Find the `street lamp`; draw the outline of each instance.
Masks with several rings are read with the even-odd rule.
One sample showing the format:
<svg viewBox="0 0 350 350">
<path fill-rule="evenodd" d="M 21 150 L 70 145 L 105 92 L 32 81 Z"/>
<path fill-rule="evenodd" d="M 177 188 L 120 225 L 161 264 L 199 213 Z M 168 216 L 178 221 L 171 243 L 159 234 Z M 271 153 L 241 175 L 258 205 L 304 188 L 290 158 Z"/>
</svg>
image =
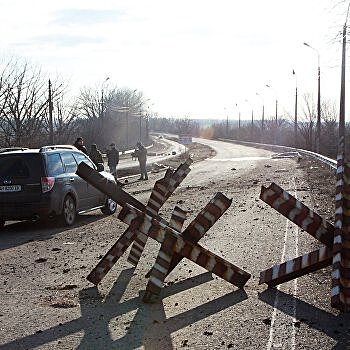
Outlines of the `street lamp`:
<svg viewBox="0 0 350 350">
<path fill-rule="evenodd" d="M 104 117 L 104 86 L 106 82 L 111 78 L 107 77 L 103 82 L 102 84 L 101 91 L 101 117 Z"/>
<path fill-rule="evenodd" d="M 316 133 L 316 152 L 319 153 L 320 149 L 320 144 L 321 124 L 321 114 L 320 95 L 320 55 L 318 50 L 308 44 L 309 43 L 304 42 L 304 45 L 310 48 L 316 52 L 318 56 L 318 91 L 317 110 L 317 114 Z"/>
<path fill-rule="evenodd" d="M 343 27 L 343 31 L 342 54 L 342 58 L 341 79 L 341 83 L 340 106 L 339 117 L 338 144 L 338 155 L 341 152 L 345 152 L 345 89 L 346 67 L 346 49 L 347 23 L 347 19 L 349 12 L 350 2 L 349 4 L 348 11 L 345 23 Z M 343 146 L 343 149 L 340 147 Z"/>
<path fill-rule="evenodd" d="M 53 120 L 53 111 L 52 92 L 52 88 L 51 81 L 50 78 L 48 84 L 49 91 L 48 91 L 49 113 L 49 139 L 50 145 L 53 145 L 54 143 L 54 139 Z"/>
<path fill-rule="evenodd" d="M 241 114 L 240 109 L 237 103 L 235 105 L 238 110 L 238 127 L 240 130 L 241 124 Z"/>
<path fill-rule="evenodd" d="M 126 113 L 126 127 L 127 129 L 125 135 L 126 133 L 126 147 L 128 144 L 128 115 L 130 108 L 129 106 L 110 106 L 115 109 L 112 110 L 118 113 Z"/>
<path fill-rule="evenodd" d="M 262 132 L 264 129 L 264 100 L 262 96 L 257 92 L 256 91 L 256 95 L 260 97 L 262 101 Z"/>
<path fill-rule="evenodd" d="M 278 102 L 277 95 L 276 91 L 269 85 L 267 84 L 265 85 L 268 89 L 269 88 L 274 92 L 275 96 L 275 122 L 277 126 L 278 116 Z"/>
<path fill-rule="evenodd" d="M 224 107 L 225 112 L 226 116 L 226 138 L 228 138 L 229 132 L 229 120 L 228 113 L 226 107 Z"/>
<path fill-rule="evenodd" d="M 128 108 L 126 110 L 126 146 L 128 149 L 129 145 L 129 118 L 130 104 L 129 97 L 127 103 L 128 104 Z M 136 88 L 134 91 L 133 89 L 132 95 L 134 95 L 137 90 Z"/>
<path fill-rule="evenodd" d="M 278 101 L 277 94 L 274 88 L 272 88 L 272 86 L 268 84 L 265 84 L 265 88 L 266 87 L 272 90 L 275 96 L 275 125 L 274 136 L 274 140 L 275 144 L 278 144 L 278 125 Z"/>
<path fill-rule="evenodd" d="M 296 148 L 298 143 L 297 134 L 297 125 L 298 121 L 297 114 L 297 108 L 298 96 L 297 79 L 297 75 L 294 69 L 293 70 L 293 74 L 295 77 L 295 105 L 294 122 L 294 145 Z"/>
<path fill-rule="evenodd" d="M 142 142 L 142 116 L 143 118 L 142 110 L 143 112 L 142 107 L 146 102 L 150 101 L 150 99 L 147 99 L 143 101 L 140 104 L 139 121 L 139 141 Z"/>
<path fill-rule="evenodd" d="M 248 100 L 246 98 L 245 101 L 251 108 L 251 138 L 253 141 L 253 136 L 254 120 L 254 111 L 252 106 Z"/>
</svg>

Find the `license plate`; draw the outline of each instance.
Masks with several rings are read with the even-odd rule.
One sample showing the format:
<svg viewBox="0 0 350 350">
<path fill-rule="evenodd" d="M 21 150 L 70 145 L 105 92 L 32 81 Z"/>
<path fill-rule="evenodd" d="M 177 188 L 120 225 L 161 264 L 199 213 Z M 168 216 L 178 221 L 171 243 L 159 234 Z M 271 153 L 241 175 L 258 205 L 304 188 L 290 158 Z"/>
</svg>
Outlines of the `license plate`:
<svg viewBox="0 0 350 350">
<path fill-rule="evenodd" d="M 0 193 L 3 192 L 17 192 L 21 191 L 21 185 L 9 185 L 7 186 L 0 186 Z"/>
</svg>

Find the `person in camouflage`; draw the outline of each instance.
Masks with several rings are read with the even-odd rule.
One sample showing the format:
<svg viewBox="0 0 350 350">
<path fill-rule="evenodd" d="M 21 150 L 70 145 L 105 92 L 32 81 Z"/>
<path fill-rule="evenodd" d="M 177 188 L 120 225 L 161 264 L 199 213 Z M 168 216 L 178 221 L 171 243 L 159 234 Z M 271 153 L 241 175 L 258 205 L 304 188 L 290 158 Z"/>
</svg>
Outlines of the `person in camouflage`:
<svg viewBox="0 0 350 350">
<path fill-rule="evenodd" d="M 116 148 L 114 143 L 113 143 L 111 144 L 110 145 L 110 150 L 107 151 L 108 167 L 109 165 L 110 171 L 117 179 L 117 170 L 116 168 L 119 162 L 119 152 Z"/>
<path fill-rule="evenodd" d="M 140 170 L 140 176 L 139 180 L 148 180 L 147 169 L 146 170 L 147 154 L 147 150 L 144 145 L 140 142 L 138 142 L 136 146 L 135 152 L 137 156 L 139 162 Z"/>
<path fill-rule="evenodd" d="M 89 156 L 90 158 L 94 163 L 97 166 L 98 163 L 102 163 L 103 165 L 103 161 L 102 154 L 99 149 L 98 149 L 96 144 L 92 144 L 91 147 Z"/>
</svg>

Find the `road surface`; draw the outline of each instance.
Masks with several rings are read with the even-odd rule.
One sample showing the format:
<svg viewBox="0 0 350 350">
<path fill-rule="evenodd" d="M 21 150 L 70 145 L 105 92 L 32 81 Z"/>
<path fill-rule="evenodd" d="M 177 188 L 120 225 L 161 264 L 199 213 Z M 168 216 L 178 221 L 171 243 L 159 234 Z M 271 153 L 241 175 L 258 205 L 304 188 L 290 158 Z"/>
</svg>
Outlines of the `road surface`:
<svg viewBox="0 0 350 350">
<path fill-rule="evenodd" d="M 147 165 L 150 165 L 154 163 L 158 163 L 182 153 L 185 151 L 185 147 L 182 145 L 174 141 L 166 139 L 157 139 L 157 144 L 163 144 L 163 151 L 156 153 L 152 152 L 152 148 L 148 150 Z M 118 165 L 118 169 L 123 169 L 123 170 L 132 168 L 139 167 L 138 160 L 131 160 L 131 154 L 121 157 Z"/>
<path fill-rule="evenodd" d="M 203 246 L 252 274 L 244 289 L 238 289 L 185 259 L 167 278 L 162 301 L 156 304 L 144 304 L 140 298 L 148 282 L 144 276 L 154 262 L 160 244 L 149 240 L 139 265 L 134 270 L 126 261 L 126 253 L 96 288 L 86 281 L 86 276 L 126 228 L 116 217 L 105 217 L 96 212 L 83 216 L 73 228 L 63 229 L 53 223 L 44 227 L 37 224 L 20 223 L 8 225 L 1 235 L 1 274 L 3 281 L 1 285 L 2 304 L 0 320 L 1 334 L 0 349 L 187 349 L 345 349 L 349 342 L 349 317 L 339 316 L 330 307 L 329 269 L 284 284 L 278 289 L 268 290 L 265 285 L 258 286 L 259 272 L 280 262 L 315 249 L 315 241 L 268 206 L 259 199 L 260 187 L 274 181 L 312 207 L 316 205 L 316 199 L 311 196 L 309 183 L 302 165 L 293 159 L 270 159 L 271 152 L 217 141 L 201 140 L 217 150 L 216 157 L 193 165 L 191 172 L 180 187 L 161 210 L 161 215 L 168 219 L 175 204 L 188 211 L 187 225 L 219 190 L 233 200 L 231 207 L 200 242 Z M 153 182 L 162 175 L 152 174 L 149 181 L 134 183 L 125 187 L 127 191 L 146 203 Z"/>
</svg>

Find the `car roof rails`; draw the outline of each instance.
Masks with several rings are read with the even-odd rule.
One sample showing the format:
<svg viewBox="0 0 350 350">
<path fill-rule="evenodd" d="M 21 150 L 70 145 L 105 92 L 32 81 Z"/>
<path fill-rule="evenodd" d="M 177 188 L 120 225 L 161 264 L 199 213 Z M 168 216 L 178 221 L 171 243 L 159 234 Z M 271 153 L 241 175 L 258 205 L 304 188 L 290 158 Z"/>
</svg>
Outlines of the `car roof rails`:
<svg viewBox="0 0 350 350">
<path fill-rule="evenodd" d="M 27 150 L 30 148 L 22 147 L 10 147 L 8 148 L 2 148 L 0 149 L 0 153 L 15 151 L 22 151 Z"/>
<path fill-rule="evenodd" d="M 39 152 L 45 152 L 51 150 L 61 149 L 72 150 L 76 150 L 78 149 L 74 146 L 70 145 L 52 145 L 48 146 L 44 146 L 40 148 Z"/>
</svg>

